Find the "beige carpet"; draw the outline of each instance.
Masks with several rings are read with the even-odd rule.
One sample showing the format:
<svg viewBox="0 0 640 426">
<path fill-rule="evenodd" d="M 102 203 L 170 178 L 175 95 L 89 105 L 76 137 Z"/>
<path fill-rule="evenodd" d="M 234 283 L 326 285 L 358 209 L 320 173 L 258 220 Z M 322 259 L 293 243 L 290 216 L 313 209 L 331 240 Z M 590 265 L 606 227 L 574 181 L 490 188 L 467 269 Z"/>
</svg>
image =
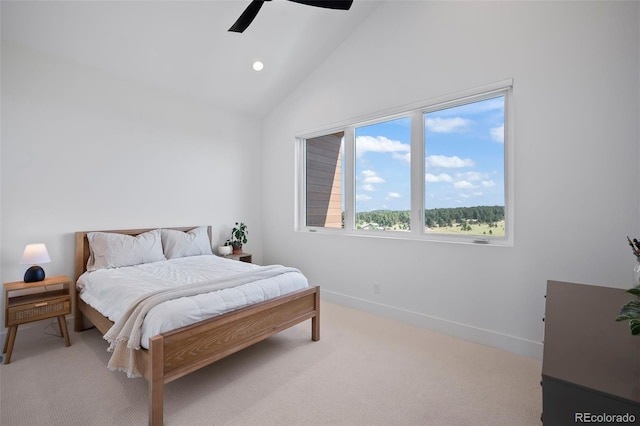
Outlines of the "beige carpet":
<svg viewBox="0 0 640 426">
<path fill-rule="evenodd" d="M 321 321 L 321 341 L 310 341 L 310 320 L 265 341 L 167 385 L 165 389 L 165 425 L 519 425 L 540 425 L 541 400 L 540 361 L 445 336 L 420 328 L 323 301 Z M 0 421 L 2 425 L 144 425 L 147 421 L 147 383 L 142 379 L 128 379 L 124 374 L 107 371 L 106 343 L 95 329 L 71 335 L 72 347 L 65 348 L 62 339 L 47 334 L 42 321 L 43 327 L 19 330 L 11 364 L 0 366 Z"/>
</svg>

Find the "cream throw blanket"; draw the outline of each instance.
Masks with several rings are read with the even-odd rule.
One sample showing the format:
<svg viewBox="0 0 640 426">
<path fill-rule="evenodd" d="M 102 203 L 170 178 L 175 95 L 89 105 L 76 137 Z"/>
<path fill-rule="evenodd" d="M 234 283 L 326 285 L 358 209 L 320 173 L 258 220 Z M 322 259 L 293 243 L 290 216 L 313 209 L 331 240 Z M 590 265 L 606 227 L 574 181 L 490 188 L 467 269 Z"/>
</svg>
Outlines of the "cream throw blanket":
<svg viewBox="0 0 640 426">
<path fill-rule="evenodd" d="M 215 279 L 170 289 L 164 289 L 144 295 L 134 302 L 123 314 L 120 318 L 103 337 L 110 343 L 108 350 L 113 353 L 107 366 L 111 370 L 119 370 L 127 373 L 127 377 L 138 377 L 142 374 L 137 365 L 135 351 L 141 348 L 142 324 L 147 313 L 155 306 L 165 301 L 234 287 L 256 281 L 271 278 L 278 275 L 291 272 L 301 273 L 298 269 L 286 267 L 279 265 L 271 265 L 258 268 L 231 276 L 221 277 Z"/>
</svg>

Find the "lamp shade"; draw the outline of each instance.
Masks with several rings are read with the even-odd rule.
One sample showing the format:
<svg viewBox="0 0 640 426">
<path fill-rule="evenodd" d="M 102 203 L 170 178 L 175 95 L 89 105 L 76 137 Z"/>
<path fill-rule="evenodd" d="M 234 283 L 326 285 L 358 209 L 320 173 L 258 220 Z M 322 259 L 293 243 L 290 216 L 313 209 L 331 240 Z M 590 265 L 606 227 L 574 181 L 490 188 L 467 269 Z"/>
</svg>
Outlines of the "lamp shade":
<svg viewBox="0 0 640 426">
<path fill-rule="evenodd" d="M 36 282 L 44 280 L 45 276 L 45 272 L 41 267 L 36 264 L 41 263 L 47 263 L 51 261 L 47 250 L 45 244 L 41 243 L 37 243 L 33 244 L 29 244 L 26 246 L 19 264 L 29 264 L 33 265 L 25 271 L 24 280 L 26 282 Z"/>
<path fill-rule="evenodd" d="M 42 263 L 46 263 L 51 262 L 51 260 L 46 247 L 44 243 L 37 243 L 33 244 L 28 244 L 25 248 L 24 252 L 20 261 L 20 264 L 29 264 L 34 265 Z"/>
</svg>

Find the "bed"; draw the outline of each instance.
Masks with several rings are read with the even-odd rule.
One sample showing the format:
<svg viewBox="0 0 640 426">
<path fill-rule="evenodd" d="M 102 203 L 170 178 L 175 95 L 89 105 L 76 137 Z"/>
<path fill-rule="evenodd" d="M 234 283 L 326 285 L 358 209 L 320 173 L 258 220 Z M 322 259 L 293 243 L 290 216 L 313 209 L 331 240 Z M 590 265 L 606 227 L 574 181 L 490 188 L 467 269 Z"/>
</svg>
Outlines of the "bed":
<svg viewBox="0 0 640 426">
<path fill-rule="evenodd" d="M 177 379 L 299 323 L 311 319 L 311 337 L 314 342 L 320 339 L 320 287 L 306 286 L 306 287 L 203 320 L 149 337 L 146 346 L 134 351 L 135 361 L 142 375 L 149 383 L 149 425 L 163 425 L 163 385 Z M 75 232 L 75 276 L 76 284 L 93 264 L 93 253 L 90 249 L 89 237 L 102 234 L 138 237 L 149 233 L 156 228 Z M 78 332 L 94 326 L 106 335 L 115 323 L 82 299 L 81 292 L 73 286 L 75 303 L 74 310 L 74 329 Z M 191 232 L 198 227 L 163 228 L 183 233 Z M 207 239 L 210 249 L 211 241 L 211 227 L 206 227 Z"/>
</svg>

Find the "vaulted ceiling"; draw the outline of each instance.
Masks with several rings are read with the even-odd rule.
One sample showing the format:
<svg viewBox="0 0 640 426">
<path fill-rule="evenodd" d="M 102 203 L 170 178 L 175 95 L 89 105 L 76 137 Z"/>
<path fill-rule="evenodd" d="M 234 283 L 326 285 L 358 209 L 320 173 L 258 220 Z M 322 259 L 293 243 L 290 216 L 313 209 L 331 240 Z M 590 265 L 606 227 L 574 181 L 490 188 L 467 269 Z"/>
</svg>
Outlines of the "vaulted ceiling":
<svg viewBox="0 0 640 426">
<path fill-rule="evenodd" d="M 185 0 L 113 1 L 58 1 L 2 0 L 1 5 L 1 31 L 2 41 L 61 57 L 69 61 L 100 69 L 121 77 L 138 81 L 178 94 L 197 98 L 214 106 L 260 117 L 268 113 L 310 73 L 379 5 L 379 1 L 355 0 L 349 11 L 338 11 L 303 5 L 284 0 L 266 2 L 251 26 L 242 34 L 227 31 L 248 5 L 250 0 L 219 1 L 213 0 L 189 1 Z M 266 67 L 260 72 L 252 71 L 251 64 L 256 59 L 262 60 Z"/>
</svg>

